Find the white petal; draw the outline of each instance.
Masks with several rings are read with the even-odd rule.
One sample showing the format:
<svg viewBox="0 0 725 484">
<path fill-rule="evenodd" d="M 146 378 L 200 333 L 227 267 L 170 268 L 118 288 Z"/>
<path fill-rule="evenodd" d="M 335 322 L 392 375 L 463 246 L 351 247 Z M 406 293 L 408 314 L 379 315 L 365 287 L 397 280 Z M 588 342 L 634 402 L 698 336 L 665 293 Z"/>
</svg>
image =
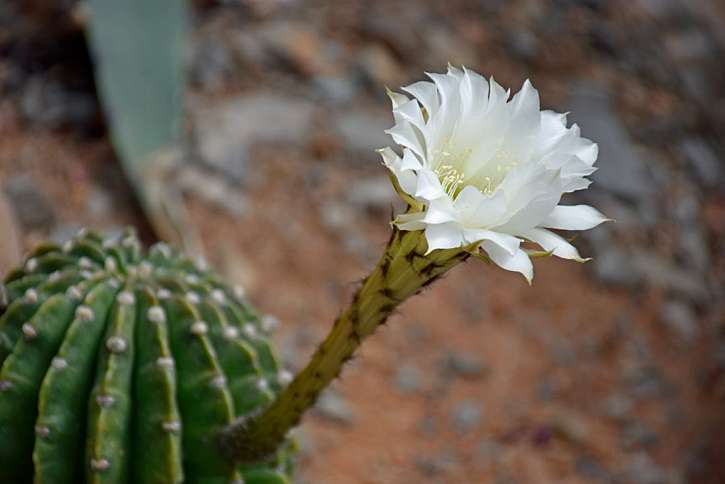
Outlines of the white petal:
<svg viewBox="0 0 725 484">
<path fill-rule="evenodd" d="M 436 86 L 441 99 L 441 105 L 449 104 L 455 101 L 459 93 L 458 86 L 461 81 L 454 76 L 450 76 L 446 74 L 432 73 L 426 73 L 427 76 L 432 79 Z"/>
<path fill-rule="evenodd" d="M 426 225 L 425 234 L 428 246 L 427 254 L 436 249 L 458 248 L 462 246 L 464 242 L 463 235 L 460 225 L 450 222 L 442 224 Z"/>
<path fill-rule="evenodd" d="M 508 234 L 493 231 L 478 229 L 464 229 L 464 235 L 465 241 L 470 244 L 477 243 L 475 242 L 489 241 L 497 245 L 511 256 L 517 251 L 521 243 L 521 239 Z"/>
<path fill-rule="evenodd" d="M 551 193 L 546 193 L 529 201 L 525 206 L 520 209 L 504 224 L 496 229 L 509 233 L 519 233 L 534 227 L 539 226 L 541 222 L 553 209 L 560 202 L 560 193 L 555 192 Z"/>
<path fill-rule="evenodd" d="M 412 100 L 397 107 L 394 112 L 400 115 L 401 117 L 420 129 L 424 129 L 425 123 L 418 101 Z"/>
<path fill-rule="evenodd" d="M 456 222 L 458 218 L 452 202 L 448 197 L 441 197 L 429 202 L 424 220 L 425 224 L 439 224 L 449 222 Z"/>
<path fill-rule="evenodd" d="M 402 190 L 409 195 L 413 197 L 417 187 L 418 183 L 418 178 L 417 174 L 413 171 L 404 171 L 402 170 L 394 173 Z"/>
<path fill-rule="evenodd" d="M 508 98 L 509 92 L 505 90 L 502 86 L 498 84 L 492 76 L 489 81 L 489 105 L 494 105 L 505 102 Z"/>
<path fill-rule="evenodd" d="M 418 181 L 416 190 L 414 196 L 427 200 L 434 200 L 441 197 L 447 197 L 447 196 L 438 178 L 434 172 L 428 169 L 423 169 L 418 172 Z"/>
<path fill-rule="evenodd" d="M 458 195 L 455 202 L 455 207 L 460 219 L 466 226 L 474 228 L 486 228 L 494 225 L 500 223 L 506 212 L 507 207 L 505 195 L 503 190 L 498 190 L 491 195 L 487 196 L 474 187 L 469 185 L 464 188 Z"/>
<path fill-rule="evenodd" d="M 384 147 L 386 148 L 379 149 L 378 152 L 381 156 L 383 158 L 383 162 L 385 166 L 390 167 L 394 165 L 399 158 L 397 154 L 389 147 Z"/>
<path fill-rule="evenodd" d="M 425 152 L 415 131 L 415 129 L 409 122 L 401 122 L 384 132 L 390 135 L 397 144 L 410 149 L 415 153 L 422 157 L 425 157 Z"/>
<path fill-rule="evenodd" d="M 387 94 L 391 101 L 393 108 L 395 109 L 404 104 L 409 102 L 409 98 L 402 94 L 389 90 L 387 90 Z"/>
<path fill-rule="evenodd" d="M 497 244 L 488 241 L 484 241 L 481 246 L 494 263 L 506 270 L 521 273 L 530 285 L 533 278 L 533 265 L 527 254 L 521 249 L 517 250 L 513 255 L 504 250 Z"/>
<path fill-rule="evenodd" d="M 576 248 L 560 236 L 548 230 L 539 228 L 535 228 L 519 234 L 537 244 L 547 251 L 551 251 L 555 255 L 562 258 L 575 260 L 583 262 L 586 259 L 582 259 Z"/>
<path fill-rule="evenodd" d="M 414 171 L 404 168 L 405 160 L 405 154 L 409 154 L 414 158 L 410 151 L 406 149 L 403 159 L 399 157 L 388 147 L 377 151 L 381 154 L 385 165 L 393 174 L 397 180 L 399 187 L 408 195 L 414 196 L 418 184 L 417 179 L 417 175 Z"/>
<path fill-rule="evenodd" d="M 423 168 L 418 158 L 414 155 L 412 151 L 407 149 L 403 149 L 403 155 L 400 166 L 400 170 L 418 170 Z"/>
<path fill-rule="evenodd" d="M 540 225 L 541 227 L 566 230 L 588 230 L 606 221 L 610 220 L 593 207 L 586 205 L 564 206 L 558 205 L 552 211 L 543 221 Z"/>
<path fill-rule="evenodd" d="M 520 133 L 529 133 L 538 128 L 540 124 L 541 115 L 539 108 L 539 98 L 538 91 L 534 89 L 528 78 L 524 83 L 521 90 L 514 96 L 511 102 L 513 108 L 511 129 L 517 130 Z"/>
<path fill-rule="evenodd" d="M 420 81 L 402 88 L 402 90 L 407 92 L 417 98 L 420 103 L 426 110 L 429 118 L 437 112 L 440 105 L 436 87 L 432 82 L 424 81 Z"/>
</svg>

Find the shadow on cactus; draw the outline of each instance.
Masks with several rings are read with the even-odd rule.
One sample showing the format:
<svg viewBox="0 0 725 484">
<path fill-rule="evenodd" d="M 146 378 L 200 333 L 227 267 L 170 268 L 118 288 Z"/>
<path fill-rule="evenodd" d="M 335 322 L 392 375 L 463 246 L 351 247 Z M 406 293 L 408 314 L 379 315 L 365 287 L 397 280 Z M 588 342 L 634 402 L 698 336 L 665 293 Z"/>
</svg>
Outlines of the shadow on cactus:
<svg viewBox="0 0 725 484">
<path fill-rule="evenodd" d="M 20 269 L 7 276 L 4 298 L 8 304 L 0 321 L 0 482 L 75 483 L 223 483 L 271 484 L 285 482 L 291 471 L 293 448 L 289 433 L 362 344 L 400 304 L 470 257 L 522 274 L 530 284 L 533 277 L 532 258 L 549 255 L 584 262 L 576 248 L 554 230 L 588 230 L 608 219 L 592 207 L 558 205 L 564 194 L 587 188 L 598 152 L 596 144 L 581 136 L 576 124 L 568 128 L 565 115 L 540 110 L 538 93 L 528 81 L 512 99 L 500 85 L 471 71 L 452 67 L 444 74 L 428 74 L 432 81 L 420 81 L 402 89 L 413 97 L 390 92 L 396 125 L 388 131 L 402 153 L 387 148 L 380 151 L 394 188 L 407 204 L 406 212 L 395 217 L 385 251 L 304 368 L 292 379 L 279 370 L 264 334 L 264 325 L 245 303 L 212 274 L 160 244 L 144 256 L 133 234 L 113 243 L 86 232 L 62 248 L 40 246 Z"/>
<path fill-rule="evenodd" d="M 237 292 L 230 290 L 213 274 L 160 243 L 144 255 L 133 232 L 112 244 L 89 232 L 83 232 L 62 247 L 47 245 L 38 247 L 26 261 L 24 267 L 9 274 L 5 280 L 6 306 L 0 320 L 0 482 L 7 483 L 122 483 L 227 482 L 285 483 L 292 469 L 292 442 L 286 443 L 266 464 L 234 466 L 221 457 L 213 438 L 218 431 L 240 416 L 250 415 L 269 403 L 280 389 L 278 364 L 265 335 L 268 329 Z"/>
</svg>

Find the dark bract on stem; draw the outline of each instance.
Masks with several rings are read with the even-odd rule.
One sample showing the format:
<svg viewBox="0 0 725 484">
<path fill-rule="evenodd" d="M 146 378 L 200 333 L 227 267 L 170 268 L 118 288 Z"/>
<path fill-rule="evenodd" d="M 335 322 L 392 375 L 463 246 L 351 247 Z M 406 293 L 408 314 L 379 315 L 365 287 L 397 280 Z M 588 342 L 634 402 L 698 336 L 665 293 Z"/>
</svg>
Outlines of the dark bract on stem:
<svg viewBox="0 0 725 484">
<path fill-rule="evenodd" d="M 318 348 L 307 365 L 269 406 L 258 415 L 239 419 L 219 433 L 218 443 L 222 452 L 230 462 L 253 462 L 263 460 L 271 456 L 285 439 L 289 431 L 299 423 L 304 413 L 313 406 L 321 392 L 339 375 L 345 363 L 350 360 L 362 342 L 384 323 L 393 311 L 409 297 L 417 293 L 450 269 L 467 258 L 469 248 L 437 250 L 426 255 L 427 245 L 422 231 L 402 231 L 394 227 L 392 235 L 380 260 L 354 295 L 350 304 L 335 321 L 328 335 Z"/>
</svg>

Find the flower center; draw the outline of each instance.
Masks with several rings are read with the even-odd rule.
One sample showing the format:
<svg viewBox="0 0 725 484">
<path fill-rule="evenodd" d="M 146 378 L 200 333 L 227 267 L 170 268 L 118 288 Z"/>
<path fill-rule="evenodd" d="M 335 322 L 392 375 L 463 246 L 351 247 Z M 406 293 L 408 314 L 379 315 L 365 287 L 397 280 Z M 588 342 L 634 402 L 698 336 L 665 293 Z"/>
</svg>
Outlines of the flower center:
<svg viewBox="0 0 725 484">
<path fill-rule="evenodd" d="M 465 178 L 465 174 L 457 170 L 453 165 L 447 164 L 440 164 L 434 171 L 438 176 L 439 180 L 440 180 L 444 190 L 449 196 L 453 197 L 458 193 L 458 188 L 462 185 Z"/>
<path fill-rule="evenodd" d="M 480 167 L 471 179 L 470 183 L 476 186 L 485 194 L 492 194 L 509 172 L 519 164 L 519 161 L 514 158 L 503 148 L 499 147 L 491 158 L 480 166 Z"/>
<path fill-rule="evenodd" d="M 452 154 L 447 142 L 443 148 L 436 153 L 434 171 L 438 177 L 444 190 L 451 198 L 455 198 L 465 185 L 472 185 L 487 195 L 493 193 L 509 172 L 519 164 L 517 160 L 501 147 L 497 148 L 493 156 L 481 163 L 473 164 L 473 171 L 464 172 L 463 167 L 472 165 L 469 160 L 473 149 L 468 149 L 457 155 Z"/>
</svg>

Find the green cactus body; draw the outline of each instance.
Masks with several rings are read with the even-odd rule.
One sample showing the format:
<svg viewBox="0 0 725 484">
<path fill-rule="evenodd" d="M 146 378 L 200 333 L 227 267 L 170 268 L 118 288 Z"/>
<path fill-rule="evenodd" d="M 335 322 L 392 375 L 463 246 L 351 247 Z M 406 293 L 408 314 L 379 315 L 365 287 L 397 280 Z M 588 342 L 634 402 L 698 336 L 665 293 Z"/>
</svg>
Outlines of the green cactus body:
<svg viewBox="0 0 725 484">
<path fill-rule="evenodd" d="M 233 466 L 221 456 L 216 443 L 217 433 L 236 420 L 259 412 L 280 390 L 278 366 L 259 316 L 214 275 L 160 243 L 144 255 L 133 233 L 128 233 L 115 243 L 85 231 L 64 246 L 44 245 L 37 248 L 20 268 L 6 275 L 0 314 L 0 483 L 74 484 L 79 483 L 215 483 L 285 484 L 293 468 L 293 442 L 283 445 L 274 458 L 262 464 Z"/>
</svg>

